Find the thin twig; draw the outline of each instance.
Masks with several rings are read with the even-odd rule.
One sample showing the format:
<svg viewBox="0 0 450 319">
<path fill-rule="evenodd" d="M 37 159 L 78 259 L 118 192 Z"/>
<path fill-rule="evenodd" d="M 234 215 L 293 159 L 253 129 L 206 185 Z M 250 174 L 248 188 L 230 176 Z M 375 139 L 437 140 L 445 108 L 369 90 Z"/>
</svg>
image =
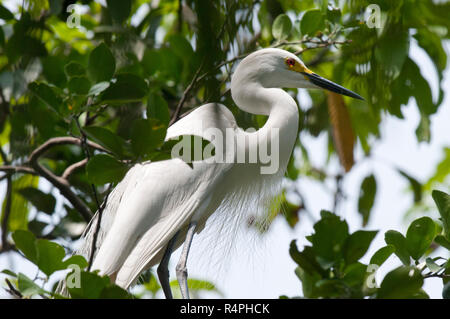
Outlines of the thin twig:
<svg viewBox="0 0 450 319">
<path fill-rule="evenodd" d="M 341 174 L 337 174 L 335 178 L 336 184 L 336 189 L 334 195 L 333 213 L 337 213 L 337 210 L 341 200 L 343 198 L 342 183 L 343 176 Z"/>
<path fill-rule="evenodd" d="M 89 161 L 91 157 L 89 151 L 87 144 L 87 137 L 85 133 L 82 129 L 79 123 L 78 116 L 75 120 L 77 126 L 81 134 L 81 137 L 79 138 L 81 142 L 82 149 L 84 150 L 87 161 Z M 97 191 L 94 184 L 92 183 L 91 182 L 91 187 L 95 202 L 96 202 L 97 208 L 98 209 L 100 209 L 100 205 L 98 197 Z"/>
<path fill-rule="evenodd" d="M 9 289 L 4 289 L 14 297 L 19 298 L 23 298 L 23 296 L 20 291 L 17 290 L 12 283 L 8 280 L 10 279 L 5 278 L 5 281 Z"/>
<path fill-rule="evenodd" d="M 61 177 L 64 179 L 68 180 L 69 176 L 74 173 L 74 171 L 86 165 L 89 159 L 85 158 L 84 159 L 73 164 L 66 168 Z"/>
<path fill-rule="evenodd" d="M 182 97 L 177 105 L 177 106 L 171 120 L 169 124 L 169 126 L 176 122 L 179 118 L 181 110 L 192 88 L 193 88 L 197 81 L 197 79 L 203 67 L 204 63 L 204 61 L 203 61 L 200 66 L 197 70 L 192 80 L 188 86 L 183 93 Z"/>
<path fill-rule="evenodd" d="M 67 137 L 69 136 L 65 137 L 58 137 L 52 138 L 50 139 L 33 151 L 29 158 L 29 162 L 30 162 L 34 161 L 49 149 L 55 146 L 60 145 L 74 144 L 75 145 L 81 146 L 82 142 L 78 138 L 72 137 Z M 87 141 L 87 145 L 95 149 L 100 150 L 104 152 L 108 152 L 108 151 L 98 144 L 91 141 Z"/>
<path fill-rule="evenodd" d="M 12 203 L 12 181 L 11 174 L 8 174 L 7 181 L 7 185 L 5 197 L 5 203 L 1 224 L 1 228 L 2 234 L 1 236 L 2 250 L 9 246 L 8 241 L 7 243 L 8 234 L 9 216 L 10 218 Z"/>
<path fill-rule="evenodd" d="M 93 261 L 96 248 L 96 246 L 99 230 L 100 232 L 102 216 L 103 211 L 107 204 L 107 202 L 111 189 L 111 185 L 110 185 L 107 193 L 103 202 L 99 208 L 98 212 L 98 216 L 97 220 L 96 227 L 93 237 L 91 250 L 89 258 L 88 267 L 88 271 L 90 271 Z"/>
<path fill-rule="evenodd" d="M 34 175 L 38 175 L 38 173 L 30 167 L 26 166 L 21 166 L 3 165 L 5 166 L 0 166 L 0 171 L 6 172 L 7 174 L 7 175 L 2 176 L 0 179 L 6 178 L 8 174 L 13 174 L 18 173 L 24 173 Z"/>
<path fill-rule="evenodd" d="M 85 220 L 88 221 L 91 219 L 92 215 L 90 208 L 71 190 L 70 185 L 66 179 L 58 176 L 38 163 L 38 159 L 48 150 L 52 147 L 57 145 L 72 144 L 82 146 L 80 139 L 72 137 L 57 137 L 49 140 L 32 152 L 29 159 L 29 163 L 39 175 L 45 178 L 58 189 L 63 196 L 67 198 L 74 208 L 78 210 Z M 86 142 L 90 147 L 104 151 L 104 148 L 94 142 L 88 141 Z"/>
<path fill-rule="evenodd" d="M 60 192 L 82 216 L 87 221 L 91 220 L 92 214 L 90 208 L 72 191 L 67 179 L 56 175 L 39 163 L 39 158 L 45 154 L 50 149 L 54 146 L 72 144 L 82 146 L 83 144 L 80 139 L 73 137 L 56 137 L 48 140 L 33 151 L 29 157 L 28 161 L 25 166 L 12 166 L 10 165 L 0 166 L 0 171 L 4 171 L 8 174 L 17 173 L 25 173 L 35 175 L 40 175 L 46 179 L 60 191 Z M 87 140 L 86 145 L 95 149 L 107 152 L 103 147 L 98 144 L 91 141 Z"/>
<path fill-rule="evenodd" d="M 8 232 L 9 218 L 11 213 L 12 201 L 12 182 L 11 173 L 8 172 L 6 175 L 7 181 L 7 185 L 5 197 L 5 204 L 1 224 L 1 229 L 2 233 L 1 238 L 2 250 L 9 246 L 7 240 Z M 10 164 L 10 163 L 5 153 L 0 146 L 0 155 L 2 159 L 5 164 Z"/>
</svg>

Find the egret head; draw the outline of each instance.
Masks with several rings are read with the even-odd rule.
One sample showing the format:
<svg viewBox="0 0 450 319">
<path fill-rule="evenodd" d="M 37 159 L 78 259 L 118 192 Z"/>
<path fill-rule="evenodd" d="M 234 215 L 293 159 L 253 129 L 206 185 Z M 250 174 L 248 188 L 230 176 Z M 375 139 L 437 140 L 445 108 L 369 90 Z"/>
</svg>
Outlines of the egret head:
<svg viewBox="0 0 450 319">
<path fill-rule="evenodd" d="M 328 90 L 333 92 L 362 100 L 363 98 L 357 94 L 316 74 L 307 68 L 303 62 L 295 55 L 287 51 L 274 48 L 267 48 L 255 52 L 246 57 L 238 66 L 232 80 L 232 91 L 234 81 L 235 86 L 241 86 L 245 83 L 254 82 L 258 83 L 267 88 L 319 88 Z"/>
</svg>

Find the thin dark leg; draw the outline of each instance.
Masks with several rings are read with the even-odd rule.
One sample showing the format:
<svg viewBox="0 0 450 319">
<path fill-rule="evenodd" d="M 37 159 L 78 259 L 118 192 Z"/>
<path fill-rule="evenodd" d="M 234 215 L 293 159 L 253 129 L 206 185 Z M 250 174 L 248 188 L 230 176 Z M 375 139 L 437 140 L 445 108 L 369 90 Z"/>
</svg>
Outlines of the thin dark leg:
<svg viewBox="0 0 450 319">
<path fill-rule="evenodd" d="M 169 242 L 166 248 L 166 250 L 162 259 L 157 269 L 157 272 L 160 283 L 166 298 L 167 299 L 173 299 L 172 293 L 170 287 L 168 266 L 173 249 L 174 246 L 176 241 L 179 234 L 179 230 L 172 238 Z"/>
<path fill-rule="evenodd" d="M 190 248 L 195 231 L 198 222 L 190 222 L 185 241 L 180 259 L 176 267 L 176 272 L 183 300 L 184 299 L 189 299 L 189 293 L 187 283 L 187 267 L 186 269 L 187 260 Z"/>
</svg>

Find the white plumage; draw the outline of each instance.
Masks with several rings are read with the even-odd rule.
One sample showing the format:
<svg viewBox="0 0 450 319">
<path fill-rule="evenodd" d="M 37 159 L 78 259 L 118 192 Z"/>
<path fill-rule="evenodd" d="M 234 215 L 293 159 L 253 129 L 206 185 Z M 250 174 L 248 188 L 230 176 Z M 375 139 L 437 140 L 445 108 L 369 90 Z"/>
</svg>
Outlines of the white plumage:
<svg viewBox="0 0 450 319">
<path fill-rule="evenodd" d="M 167 139 L 183 135 L 198 135 L 211 142 L 226 156 L 240 151 L 248 154 L 253 144 L 273 143 L 271 132 L 274 128 L 279 129 L 279 166 L 274 174 L 264 175 L 260 170 L 262 163 L 208 163 L 204 161 L 194 161 L 192 168 L 179 158 L 152 163 L 136 164 L 112 192 L 103 211 L 92 269 L 108 275 L 122 288 L 129 288 L 143 271 L 160 262 L 170 240 L 179 231 L 173 249 L 179 247 L 185 240 L 188 227 L 195 221 L 194 231 L 201 232 L 211 213 L 222 214 L 224 223 L 241 218 L 247 212 L 263 212 L 274 196 L 278 194 L 283 176 L 297 136 L 298 124 L 298 111 L 295 100 L 279 87 L 318 87 L 308 79 L 307 75 L 312 74 L 295 55 L 281 49 L 264 49 L 251 54 L 240 63 L 233 76 L 231 86 L 232 97 L 238 106 L 245 111 L 255 114 L 264 114 L 269 116 L 265 126 L 253 133 L 247 133 L 238 127 L 232 114 L 225 106 L 213 103 L 201 106 L 168 128 Z M 231 150 L 207 132 L 209 128 L 221 129 L 224 137 L 227 129 L 232 131 L 234 141 L 246 137 L 248 142 L 244 148 Z M 98 216 L 96 215 L 84 233 L 84 242 L 78 253 L 88 258 L 91 252 L 92 242 Z"/>
</svg>

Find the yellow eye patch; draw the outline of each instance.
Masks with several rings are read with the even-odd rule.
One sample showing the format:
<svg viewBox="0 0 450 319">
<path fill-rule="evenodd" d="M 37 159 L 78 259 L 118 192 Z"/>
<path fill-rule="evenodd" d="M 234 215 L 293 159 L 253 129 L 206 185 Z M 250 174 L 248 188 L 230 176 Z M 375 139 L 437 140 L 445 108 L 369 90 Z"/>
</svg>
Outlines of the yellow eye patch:
<svg viewBox="0 0 450 319">
<path fill-rule="evenodd" d="M 297 62 L 295 59 L 291 58 L 286 58 L 285 61 L 286 64 L 290 70 L 302 73 L 306 73 L 311 74 L 314 73 L 303 65 Z"/>
</svg>

